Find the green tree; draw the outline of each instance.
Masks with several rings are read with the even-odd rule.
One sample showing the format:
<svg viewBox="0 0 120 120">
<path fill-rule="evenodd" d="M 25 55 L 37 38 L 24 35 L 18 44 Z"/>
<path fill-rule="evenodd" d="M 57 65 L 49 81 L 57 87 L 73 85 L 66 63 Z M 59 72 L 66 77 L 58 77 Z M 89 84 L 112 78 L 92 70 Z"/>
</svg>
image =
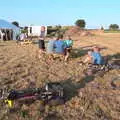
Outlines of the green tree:
<svg viewBox="0 0 120 120">
<path fill-rule="evenodd" d="M 101 30 L 104 30 L 104 28 L 105 27 L 101 26 Z"/>
<path fill-rule="evenodd" d="M 75 24 L 77 26 L 83 29 L 84 27 L 85 29 L 86 24 L 85 20 L 81 19 L 80 19 L 76 21 Z"/>
<path fill-rule="evenodd" d="M 114 30 L 118 30 L 119 29 L 119 25 L 115 24 L 111 24 L 109 27 L 109 29 Z"/>
<path fill-rule="evenodd" d="M 19 27 L 19 23 L 17 21 L 13 21 L 12 24 L 18 27 Z"/>
</svg>

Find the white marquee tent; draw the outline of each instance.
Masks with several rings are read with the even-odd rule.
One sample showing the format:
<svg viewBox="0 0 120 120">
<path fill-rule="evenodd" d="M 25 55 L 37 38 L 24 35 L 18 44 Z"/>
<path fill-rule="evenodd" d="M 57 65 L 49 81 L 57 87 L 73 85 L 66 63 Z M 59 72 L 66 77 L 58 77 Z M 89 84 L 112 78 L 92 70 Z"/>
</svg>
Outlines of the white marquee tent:
<svg viewBox="0 0 120 120">
<path fill-rule="evenodd" d="M 7 30 L 5 29 L 10 30 L 14 31 L 13 32 L 13 40 L 16 40 L 16 36 L 20 33 L 20 28 L 16 26 L 11 23 L 7 22 L 8 21 L 2 20 L 0 18 L 0 31 L 2 29 Z"/>
</svg>

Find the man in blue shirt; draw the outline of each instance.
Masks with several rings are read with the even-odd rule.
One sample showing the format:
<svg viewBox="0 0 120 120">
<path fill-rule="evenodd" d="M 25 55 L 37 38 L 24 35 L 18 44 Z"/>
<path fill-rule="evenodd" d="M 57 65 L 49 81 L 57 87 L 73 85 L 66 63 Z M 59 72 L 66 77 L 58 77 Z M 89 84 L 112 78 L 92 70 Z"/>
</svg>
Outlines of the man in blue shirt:
<svg viewBox="0 0 120 120">
<path fill-rule="evenodd" d="M 63 40 L 63 36 L 61 34 L 61 37 L 60 35 L 54 43 L 54 49 L 55 53 L 64 54 L 65 45 Z"/>
<path fill-rule="evenodd" d="M 102 57 L 100 53 L 94 52 L 92 53 L 93 59 L 93 63 L 96 64 L 101 65 L 102 63 Z"/>
<path fill-rule="evenodd" d="M 93 64 L 95 64 L 102 65 L 103 63 L 103 58 L 100 53 L 100 49 L 98 47 L 94 47 L 93 50 L 92 54 L 93 60 Z"/>
</svg>

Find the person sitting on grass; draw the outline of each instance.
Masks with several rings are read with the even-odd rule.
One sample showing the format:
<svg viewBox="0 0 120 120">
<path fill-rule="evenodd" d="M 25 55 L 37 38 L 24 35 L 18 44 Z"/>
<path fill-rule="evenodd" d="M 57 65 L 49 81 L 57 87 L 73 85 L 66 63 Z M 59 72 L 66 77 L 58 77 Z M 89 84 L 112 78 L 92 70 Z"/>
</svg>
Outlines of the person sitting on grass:
<svg viewBox="0 0 120 120">
<path fill-rule="evenodd" d="M 93 49 L 92 56 L 92 60 L 93 64 L 98 65 L 103 65 L 104 63 L 103 57 L 102 57 L 100 52 L 100 48 L 99 48 L 95 46 Z"/>
<path fill-rule="evenodd" d="M 64 39 L 64 43 L 65 49 L 64 48 L 65 56 L 65 61 L 67 61 L 69 57 L 73 44 L 73 41 L 70 37 L 69 35 L 65 41 Z"/>
<path fill-rule="evenodd" d="M 21 32 L 17 37 L 17 45 L 19 42 L 22 46 L 24 42 L 24 41 L 26 38 L 26 36 L 24 32 Z"/>
<path fill-rule="evenodd" d="M 88 52 L 86 59 L 81 63 L 85 64 L 87 63 L 90 64 L 99 65 L 103 65 L 104 63 L 103 58 L 100 53 L 100 49 L 99 48 L 95 46 L 94 48 L 93 46 L 93 49 L 89 51 Z"/>
<path fill-rule="evenodd" d="M 89 51 L 88 52 L 84 61 L 83 60 L 83 64 L 89 63 L 87 64 L 92 64 L 93 60 L 93 56 L 92 55 L 93 51 L 91 50 Z"/>
</svg>

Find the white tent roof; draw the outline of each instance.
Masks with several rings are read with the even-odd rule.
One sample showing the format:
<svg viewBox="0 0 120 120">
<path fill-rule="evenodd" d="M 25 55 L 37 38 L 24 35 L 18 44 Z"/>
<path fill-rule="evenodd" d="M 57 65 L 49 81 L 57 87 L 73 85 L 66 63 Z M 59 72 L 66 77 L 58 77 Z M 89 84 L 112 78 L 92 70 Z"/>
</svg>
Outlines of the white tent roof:
<svg viewBox="0 0 120 120">
<path fill-rule="evenodd" d="M 7 22 L 8 21 L 2 20 L 0 18 L 0 28 L 3 29 L 19 29 L 19 28 L 11 23 Z"/>
<path fill-rule="evenodd" d="M 13 40 L 14 39 L 15 40 L 17 35 L 20 33 L 20 28 L 16 26 L 11 23 L 7 22 L 8 21 L 2 20 L 0 18 L 0 29 L 12 29 L 14 33 L 13 37 L 14 36 Z"/>
</svg>

